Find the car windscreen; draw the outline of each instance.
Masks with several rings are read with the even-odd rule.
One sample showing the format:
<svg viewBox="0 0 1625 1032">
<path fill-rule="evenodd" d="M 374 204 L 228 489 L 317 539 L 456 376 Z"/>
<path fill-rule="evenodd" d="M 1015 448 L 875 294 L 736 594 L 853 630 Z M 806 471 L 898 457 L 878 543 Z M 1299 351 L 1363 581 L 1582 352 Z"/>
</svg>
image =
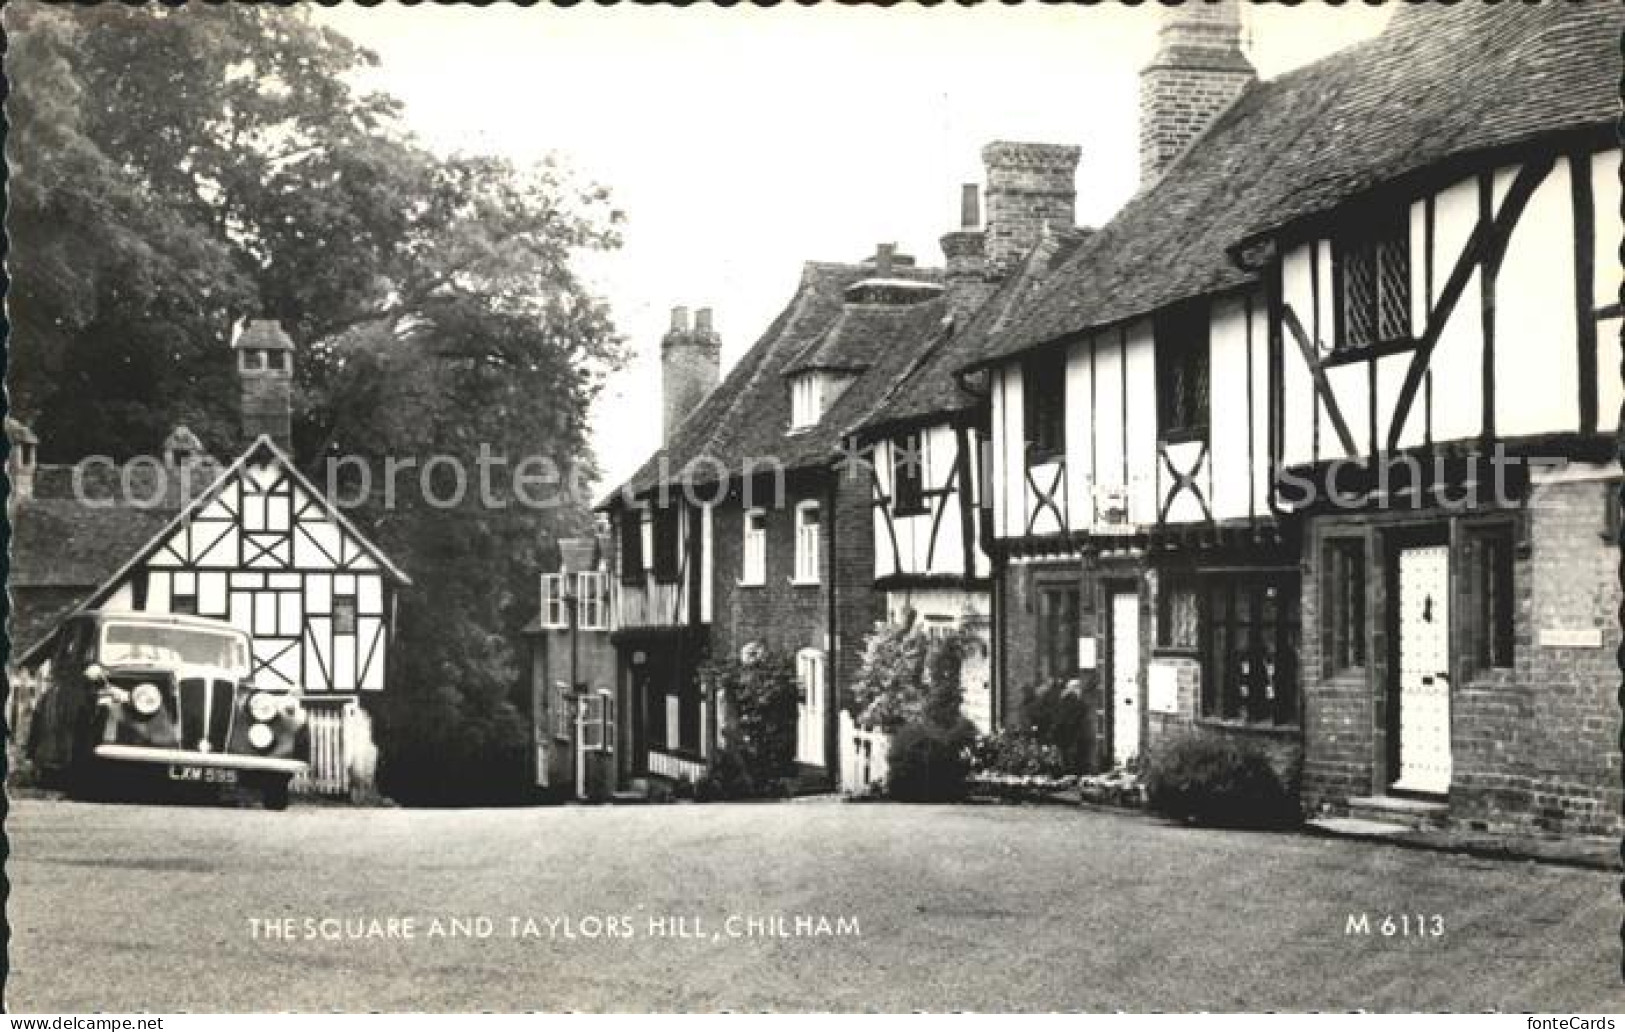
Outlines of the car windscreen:
<svg viewBox="0 0 1625 1032">
<path fill-rule="evenodd" d="M 238 674 L 246 673 L 247 661 L 245 642 L 239 635 L 198 628 L 134 623 L 109 623 L 103 629 L 99 660 L 104 664 L 203 665 L 223 668 Z"/>
</svg>

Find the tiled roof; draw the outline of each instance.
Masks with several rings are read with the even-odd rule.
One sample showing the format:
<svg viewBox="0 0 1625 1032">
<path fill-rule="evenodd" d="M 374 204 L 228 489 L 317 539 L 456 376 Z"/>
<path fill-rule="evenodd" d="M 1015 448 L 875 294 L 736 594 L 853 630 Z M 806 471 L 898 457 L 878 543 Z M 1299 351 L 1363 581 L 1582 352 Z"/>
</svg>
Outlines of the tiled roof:
<svg viewBox="0 0 1625 1032">
<path fill-rule="evenodd" d="M 17 499 L 11 512 L 12 530 L 9 584 L 13 597 L 10 632 L 14 656 L 20 656 L 112 576 L 178 514 L 178 505 L 143 508 L 125 504 L 100 507 L 70 497 Z"/>
<path fill-rule="evenodd" d="M 977 359 L 1025 304 L 1031 300 L 1055 270 L 1066 262 L 1092 232 L 1085 229 L 1070 229 L 1046 234 L 1007 276 L 988 300 L 960 325 L 955 325 L 949 333 L 935 334 L 912 362 L 852 429 L 873 434 L 887 427 L 939 417 L 975 407 L 979 399 L 960 388 L 955 371 Z"/>
<path fill-rule="evenodd" d="M 709 482 L 740 473 L 747 458 L 763 464 L 776 460 L 787 470 L 825 464 L 836 453 L 845 427 L 867 410 L 925 344 L 946 310 L 940 297 L 885 311 L 874 305 L 845 306 L 845 289 L 874 275 L 874 265 L 807 262 L 793 298 L 758 341 L 675 432 L 669 445 L 657 452 L 613 495 L 600 504 L 609 506 L 620 493 L 644 494 L 662 481 Z M 786 375 L 801 359 L 826 344 L 846 362 L 866 366 L 815 427 L 790 433 L 790 390 Z M 938 270 L 909 268 L 908 277 L 929 281 L 940 279 Z"/>
<path fill-rule="evenodd" d="M 1139 317 L 1177 301 L 1245 286 L 1251 279 L 1230 258 L 1230 251 L 1247 240 L 1331 210 L 1362 193 L 1435 166 L 1562 133 L 1593 129 L 1602 140 L 1618 116 L 1619 36 L 1625 25 L 1625 6 L 1603 0 L 1535 4 L 1408 4 L 1398 8 L 1383 34 L 1277 79 L 1254 85 L 1160 178 L 1141 191 L 1055 275 L 1041 295 L 995 343 L 964 366 L 981 365 L 1069 335 Z"/>
<path fill-rule="evenodd" d="M 295 346 L 278 321 L 272 320 L 254 320 L 249 322 L 243 331 L 234 343 L 234 347 L 240 349 L 293 350 Z"/>
</svg>

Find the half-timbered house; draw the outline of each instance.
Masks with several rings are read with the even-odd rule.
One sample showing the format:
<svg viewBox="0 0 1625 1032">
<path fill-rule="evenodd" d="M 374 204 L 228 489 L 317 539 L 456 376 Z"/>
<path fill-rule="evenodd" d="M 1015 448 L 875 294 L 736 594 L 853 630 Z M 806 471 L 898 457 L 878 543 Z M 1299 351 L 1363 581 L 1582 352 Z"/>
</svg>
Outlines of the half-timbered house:
<svg viewBox="0 0 1625 1032">
<path fill-rule="evenodd" d="M 993 596 L 991 559 L 987 547 L 985 452 L 989 426 L 985 390 L 960 382 L 956 369 L 983 353 L 995 331 L 1032 296 L 1047 274 L 1068 257 L 1087 234 L 1074 227 L 1075 177 L 1080 150 L 1076 146 L 1002 141 L 985 146 L 987 220 L 981 218 L 982 186 L 967 183 L 962 190 L 960 227 L 943 236 L 945 300 L 950 318 L 918 345 L 915 357 L 852 434 L 853 450 L 867 455 L 873 484 L 874 587 L 884 595 L 886 618 L 896 624 L 912 615 L 929 633 L 946 628 L 967 629 L 985 648 L 967 655 L 962 675 L 965 714 L 985 734 L 997 724 L 992 679 Z"/>
<path fill-rule="evenodd" d="M 305 790 L 347 792 L 352 775 L 370 776 L 375 749 L 362 700 L 384 690 L 396 591 L 410 581 L 297 467 L 286 451 L 293 354 L 291 342 L 274 323 L 249 323 L 234 343 L 243 393 L 243 427 L 248 446 L 222 468 L 183 427 L 166 441 L 162 457 L 150 456 L 117 466 L 89 461 L 72 466 L 38 467 L 30 452 L 13 451 L 14 660 L 26 685 L 48 678 L 57 625 L 69 614 L 86 609 L 199 615 L 228 621 L 252 636 L 251 676 L 258 684 L 299 689 L 312 721 L 312 766 Z"/>
<path fill-rule="evenodd" d="M 1379 37 L 1272 81 L 1254 82 L 1240 49 L 1240 10 L 1224 3 L 1166 10 L 1162 49 L 1142 80 L 1142 190 L 1084 245 L 970 370 L 986 371 L 992 414 L 992 529 L 1002 621 L 1001 686 L 1093 669 L 1103 685 L 1110 757 L 1123 764 L 1191 724 L 1260 746 L 1301 788 L 1308 806 L 1394 817 L 1587 830 L 1618 825 L 1612 649 L 1619 595 L 1609 501 L 1618 491 L 1605 434 L 1620 408 L 1616 247 L 1619 192 L 1614 135 L 1620 8 L 1604 5 L 1401 7 Z"/>
</svg>

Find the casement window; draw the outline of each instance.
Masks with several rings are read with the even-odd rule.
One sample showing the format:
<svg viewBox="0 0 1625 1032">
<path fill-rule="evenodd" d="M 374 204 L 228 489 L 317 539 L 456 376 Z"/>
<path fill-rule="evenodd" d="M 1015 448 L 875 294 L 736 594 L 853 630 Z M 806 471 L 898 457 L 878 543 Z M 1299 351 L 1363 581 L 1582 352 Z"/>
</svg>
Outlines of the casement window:
<svg viewBox="0 0 1625 1032">
<path fill-rule="evenodd" d="M 1469 654 L 1475 670 L 1480 672 L 1513 667 L 1515 650 L 1514 543 L 1513 529 L 1509 524 L 1472 528 L 1467 535 L 1470 618 L 1468 631 L 1472 646 Z"/>
<path fill-rule="evenodd" d="M 608 589 L 607 578 L 602 571 L 583 571 L 577 573 L 577 597 L 578 627 L 583 630 L 608 630 Z"/>
<path fill-rule="evenodd" d="M 767 513 L 761 509 L 752 509 L 745 513 L 743 525 L 742 559 L 740 585 L 757 586 L 764 584 L 766 579 L 766 535 Z"/>
<path fill-rule="evenodd" d="M 608 752 L 613 750 L 614 732 L 614 713 L 613 698 L 606 692 L 596 692 L 582 696 L 580 701 L 581 711 L 581 734 L 580 747 L 587 751 Z"/>
<path fill-rule="evenodd" d="M 796 429 L 804 428 L 817 423 L 821 414 L 819 400 L 818 382 L 816 374 L 802 374 L 792 378 L 791 383 L 792 405 L 791 428 Z"/>
<path fill-rule="evenodd" d="M 1246 574 L 1224 573 L 1203 578 L 1203 658 L 1202 699 L 1204 716 L 1214 719 L 1258 724 L 1291 725 L 1298 721 L 1298 678 L 1296 666 L 1299 644 L 1297 581 L 1292 574 Z"/>
<path fill-rule="evenodd" d="M 355 595 L 336 595 L 332 596 L 332 633 L 337 634 L 357 634 L 357 599 Z"/>
<path fill-rule="evenodd" d="M 1038 642 L 1038 674 L 1042 681 L 1071 678 L 1077 671 L 1077 643 L 1080 627 L 1080 591 L 1076 584 L 1052 585 L 1039 585 L 1036 595 Z"/>
<path fill-rule="evenodd" d="M 1327 674 L 1362 669 L 1366 666 L 1366 610 L 1367 587 L 1365 544 L 1363 539 L 1330 540 L 1325 546 L 1322 588 Z"/>
<path fill-rule="evenodd" d="M 561 629 L 568 627 L 568 616 L 566 605 L 563 575 L 558 573 L 546 573 L 541 575 L 541 624 L 544 628 Z"/>
<path fill-rule="evenodd" d="M 1023 414 L 1027 464 L 1036 465 L 1051 461 L 1065 453 L 1065 350 L 1050 348 L 1030 355 L 1023 363 Z"/>
<path fill-rule="evenodd" d="M 890 444 L 892 483 L 892 507 L 895 516 L 919 515 L 927 512 L 924 495 L 925 469 L 924 435 L 916 432 L 895 437 Z"/>
<path fill-rule="evenodd" d="M 624 510 L 620 515 L 618 522 L 620 545 L 620 577 L 624 584 L 640 584 L 645 576 L 642 521 L 642 512 L 636 508 Z"/>
<path fill-rule="evenodd" d="M 1198 590 L 1194 581 L 1174 578 L 1164 585 L 1158 596 L 1157 649 L 1163 650 L 1196 653 L 1200 647 L 1200 611 Z"/>
<path fill-rule="evenodd" d="M 653 550 L 653 571 L 656 581 L 662 583 L 675 583 L 680 577 L 680 542 L 681 528 L 680 509 L 674 504 L 655 507 L 652 514 L 651 527 Z"/>
<path fill-rule="evenodd" d="M 558 681 L 553 687 L 553 733 L 555 738 L 568 741 L 573 738 L 574 730 L 575 706 L 571 695 L 570 686 Z"/>
<path fill-rule="evenodd" d="M 817 584 L 820 579 L 821 534 L 821 511 L 817 501 L 801 502 L 795 509 L 795 543 L 794 582 L 801 584 Z"/>
<path fill-rule="evenodd" d="M 1407 340 L 1411 337 L 1410 265 L 1408 211 L 1402 206 L 1381 217 L 1363 217 L 1359 227 L 1352 226 L 1335 241 L 1334 250 L 1338 318 L 1335 349 L 1348 350 Z"/>
<path fill-rule="evenodd" d="M 190 593 L 173 593 L 170 602 L 170 612 L 179 615 L 198 615 L 198 597 L 195 591 Z"/>
<path fill-rule="evenodd" d="M 1154 324 L 1154 337 L 1158 400 L 1159 433 L 1165 439 L 1181 439 L 1205 436 L 1209 424 L 1210 316 L 1208 306 L 1201 304 L 1189 304 L 1176 307 L 1158 316 Z"/>
</svg>

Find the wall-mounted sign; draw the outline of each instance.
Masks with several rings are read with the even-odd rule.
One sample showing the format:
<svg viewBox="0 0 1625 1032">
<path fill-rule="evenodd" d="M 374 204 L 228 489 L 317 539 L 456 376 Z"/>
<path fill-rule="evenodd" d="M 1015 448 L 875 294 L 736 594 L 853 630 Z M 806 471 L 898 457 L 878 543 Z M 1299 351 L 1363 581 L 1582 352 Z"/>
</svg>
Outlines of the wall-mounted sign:
<svg viewBox="0 0 1625 1032">
<path fill-rule="evenodd" d="M 1567 649 L 1595 649 L 1603 647 L 1603 638 L 1601 628 L 1542 628 L 1538 634 L 1538 642 L 1541 647 Z"/>
<path fill-rule="evenodd" d="M 1153 661 L 1149 668 L 1147 708 L 1154 713 L 1177 714 L 1179 709 L 1178 701 L 1179 691 L 1179 666 L 1175 663 L 1163 661 Z"/>
<path fill-rule="evenodd" d="M 1079 637 L 1077 641 L 1078 649 L 1078 666 L 1080 670 L 1096 670 L 1098 665 L 1097 648 L 1097 639 L 1092 636 Z"/>
</svg>

